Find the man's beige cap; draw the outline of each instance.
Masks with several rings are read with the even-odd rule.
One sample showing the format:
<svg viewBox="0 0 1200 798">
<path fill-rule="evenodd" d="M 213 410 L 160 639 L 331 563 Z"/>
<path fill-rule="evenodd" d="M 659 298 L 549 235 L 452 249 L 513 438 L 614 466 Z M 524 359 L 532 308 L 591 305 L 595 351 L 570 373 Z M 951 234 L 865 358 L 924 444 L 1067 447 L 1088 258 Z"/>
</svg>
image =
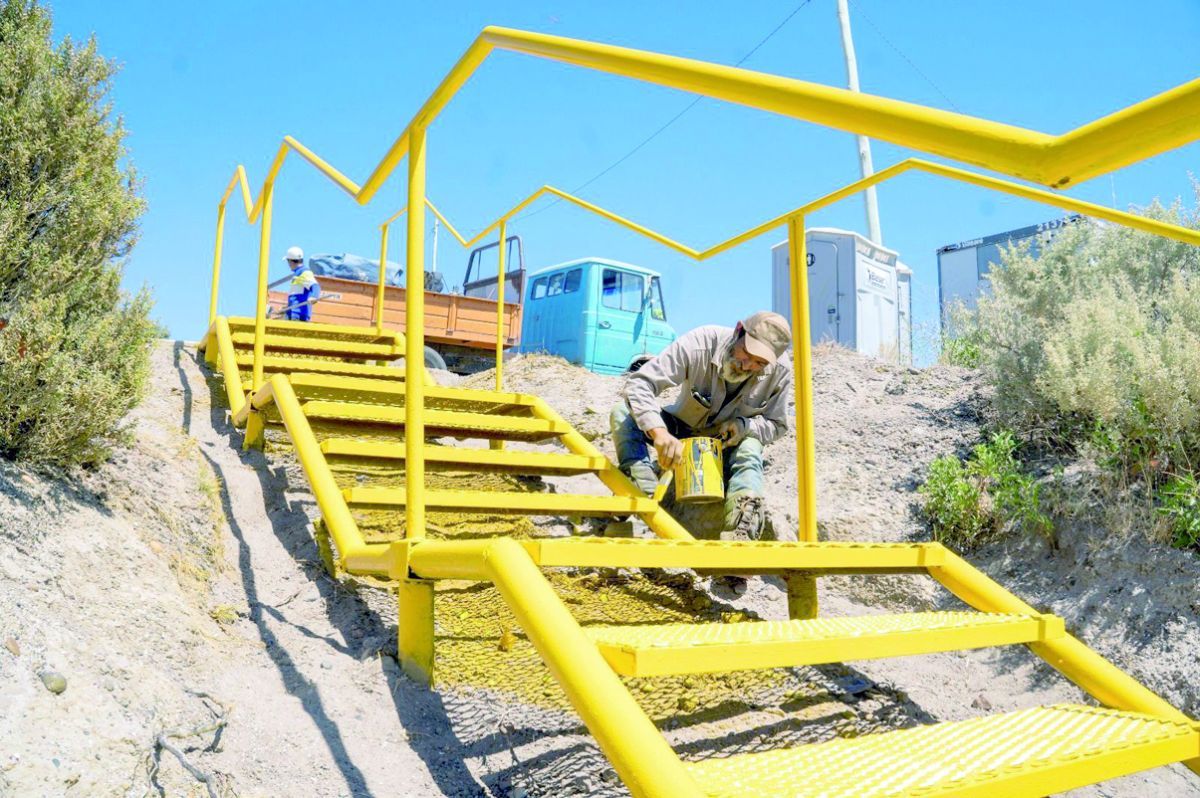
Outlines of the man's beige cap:
<svg viewBox="0 0 1200 798">
<path fill-rule="evenodd" d="M 742 325 L 745 332 L 744 346 L 749 353 L 773 363 L 787 350 L 791 343 L 791 332 L 787 320 L 779 314 L 768 311 L 759 311 L 743 320 Z"/>
</svg>

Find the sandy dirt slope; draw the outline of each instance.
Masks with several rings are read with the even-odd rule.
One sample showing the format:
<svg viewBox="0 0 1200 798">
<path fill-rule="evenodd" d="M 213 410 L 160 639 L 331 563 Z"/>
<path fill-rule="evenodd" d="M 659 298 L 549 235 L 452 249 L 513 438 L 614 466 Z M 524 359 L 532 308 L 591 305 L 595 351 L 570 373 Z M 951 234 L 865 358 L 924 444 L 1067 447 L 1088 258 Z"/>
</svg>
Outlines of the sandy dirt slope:
<svg viewBox="0 0 1200 798">
<path fill-rule="evenodd" d="M 166 342 L 156 350 L 153 395 L 132 417 L 138 443 L 96 473 L 61 478 L 0 466 L 0 644 L 0 703 L 0 796 L 204 794 L 169 753 L 155 770 L 149 758 L 159 731 L 210 726 L 214 709 L 228 708 L 225 730 L 174 741 L 227 795 L 418 796 L 623 795 L 611 769 L 519 640 L 509 660 L 512 686 L 497 688 L 461 674 L 436 692 L 419 688 L 398 675 L 394 660 L 395 605 L 386 591 L 332 581 L 321 569 L 309 529 L 316 507 L 285 446 L 244 454 L 225 420 L 220 382 L 206 377 L 188 346 Z M 1078 692 L 1022 649 L 852 663 L 847 668 L 797 669 L 778 688 L 737 680 L 693 688 L 665 682 L 642 700 L 673 710 L 660 727 L 688 758 L 721 755 L 1079 698 Z M 837 349 L 819 348 L 815 357 L 820 511 L 823 537 L 904 540 L 924 538 L 913 490 L 931 458 L 975 443 L 987 398 L 971 373 L 954 369 L 900 370 Z M 1016 541 L 971 555 L 974 562 L 1037 606 L 1062 614 L 1080 635 L 1183 707 L 1196 711 L 1196 558 L 1133 540 L 1113 547 L 1098 530 L 1064 529 L 1060 552 L 1033 541 Z M 538 393 L 609 453 L 607 413 L 622 383 L 545 358 L 518 358 L 507 365 L 506 388 Z M 924 578 L 828 579 L 822 590 L 823 613 L 844 614 L 949 606 L 944 593 Z M 767 449 L 772 524 L 780 538 L 794 530 L 795 449 L 786 440 Z M 1173 767 L 1078 791 L 1073 796 L 1199 795 L 1196 779 Z M 633 575 L 595 573 L 558 585 L 569 601 L 583 589 L 607 592 L 613 604 L 656 587 Z M 495 657 L 494 627 L 474 629 L 475 610 L 440 616 L 441 649 L 451 654 L 478 638 Z M 743 602 L 714 602 L 709 614 L 740 608 L 778 617 L 782 596 L 770 583 L 759 583 Z M 872 678 L 878 687 L 856 698 L 842 689 L 851 676 Z M 39 676 L 50 669 L 67 677 L 66 692 L 51 694 Z M 450 592 L 502 610 L 474 588 L 448 585 Z M 543 490 L 597 489 L 548 478 Z M 538 518 L 540 534 L 561 534 L 564 525 Z M 694 600 L 704 583 L 664 593 Z M 490 388 L 493 375 L 481 373 L 469 381 Z"/>
<path fill-rule="evenodd" d="M 138 443 L 95 474 L 58 481 L 7 466 L 0 469 L 0 543 L 0 637 L 13 640 L 20 654 L 0 649 L 0 796 L 160 795 L 204 794 L 169 753 L 153 777 L 147 760 L 158 732 L 209 726 L 213 715 L 191 691 L 207 692 L 231 709 L 213 751 L 214 733 L 175 741 L 197 767 L 212 773 L 225 794 L 246 796 L 477 795 L 481 791 L 461 764 L 438 697 L 399 678 L 392 660 L 377 654 L 395 634 L 352 593 L 322 575 L 307 527 L 312 502 L 302 486 L 261 468 L 261 454 L 242 454 L 189 348 L 167 342 L 155 350 L 152 396 L 132 415 Z M 46 690 L 38 674 L 49 667 L 67 677 L 67 689 L 57 696 Z"/>
</svg>

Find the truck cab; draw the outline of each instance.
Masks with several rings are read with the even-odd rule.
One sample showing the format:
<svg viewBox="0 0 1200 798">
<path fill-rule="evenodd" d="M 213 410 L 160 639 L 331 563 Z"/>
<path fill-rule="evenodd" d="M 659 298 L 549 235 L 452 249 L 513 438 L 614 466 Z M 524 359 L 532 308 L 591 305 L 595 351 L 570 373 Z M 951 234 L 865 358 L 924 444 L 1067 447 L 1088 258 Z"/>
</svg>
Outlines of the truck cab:
<svg viewBox="0 0 1200 798">
<path fill-rule="evenodd" d="M 639 266 L 601 258 L 586 258 L 560 264 L 529 274 L 525 287 L 524 318 L 520 351 L 554 354 L 598 373 L 611 374 L 633 371 L 662 350 L 677 337 L 667 320 L 659 273 Z"/>
</svg>

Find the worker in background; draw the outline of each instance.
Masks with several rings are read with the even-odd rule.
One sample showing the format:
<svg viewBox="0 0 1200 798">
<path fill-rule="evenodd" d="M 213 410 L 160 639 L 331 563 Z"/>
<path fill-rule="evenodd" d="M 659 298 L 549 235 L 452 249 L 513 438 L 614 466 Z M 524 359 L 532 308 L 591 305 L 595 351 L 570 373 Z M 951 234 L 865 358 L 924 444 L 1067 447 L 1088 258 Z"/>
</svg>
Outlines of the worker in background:
<svg viewBox="0 0 1200 798">
<path fill-rule="evenodd" d="M 788 322 L 779 314 L 761 310 L 730 328 L 715 325 L 699 327 L 680 337 L 628 378 L 623 401 L 614 407 L 610 418 L 619 467 L 648 495 L 653 494 L 657 480 L 647 444 L 653 445 L 661 469 L 671 468 L 684 452 L 680 439 L 697 435 L 723 439 L 726 491 L 724 528 L 742 539 L 759 540 L 765 524 L 763 464 L 763 447 L 788 432 L 787 402 L 791 392 L 792 374 L 787 362 L 779 359 L 792 343 Z M 664 410 L 656 400 L 666 390 L 679 387 L 678 399 Z"/>
<path fill-rule="evenodd" d="M 313 272 L 306 266 L 303 250 L 297 246 L 292 246 L 287 251 L 285 257 L 292 271 L 292 276 L 287 300 L 286 319 L 306 322 L 311 321 L 313 304 L 320 298 L 321 291 L 320 286 Z"/>
</svg>

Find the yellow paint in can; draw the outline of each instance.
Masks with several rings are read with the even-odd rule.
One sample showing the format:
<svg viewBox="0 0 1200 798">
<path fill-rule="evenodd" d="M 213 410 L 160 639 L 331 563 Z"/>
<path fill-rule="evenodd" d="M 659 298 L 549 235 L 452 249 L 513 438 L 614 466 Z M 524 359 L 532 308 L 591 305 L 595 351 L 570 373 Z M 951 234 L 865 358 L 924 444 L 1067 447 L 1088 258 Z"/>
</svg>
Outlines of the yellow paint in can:
<svg viewBox="0 0 1200 798">
<path fill-rule="evenodd" d="M 683 448 L 682 456 L 674 468 L 675 498 L 677 503 L 700 503 L 724 500 L 723 463 L 721 440 L 709 437 L 690 437 L 682 440 Z"/>
</svg>

